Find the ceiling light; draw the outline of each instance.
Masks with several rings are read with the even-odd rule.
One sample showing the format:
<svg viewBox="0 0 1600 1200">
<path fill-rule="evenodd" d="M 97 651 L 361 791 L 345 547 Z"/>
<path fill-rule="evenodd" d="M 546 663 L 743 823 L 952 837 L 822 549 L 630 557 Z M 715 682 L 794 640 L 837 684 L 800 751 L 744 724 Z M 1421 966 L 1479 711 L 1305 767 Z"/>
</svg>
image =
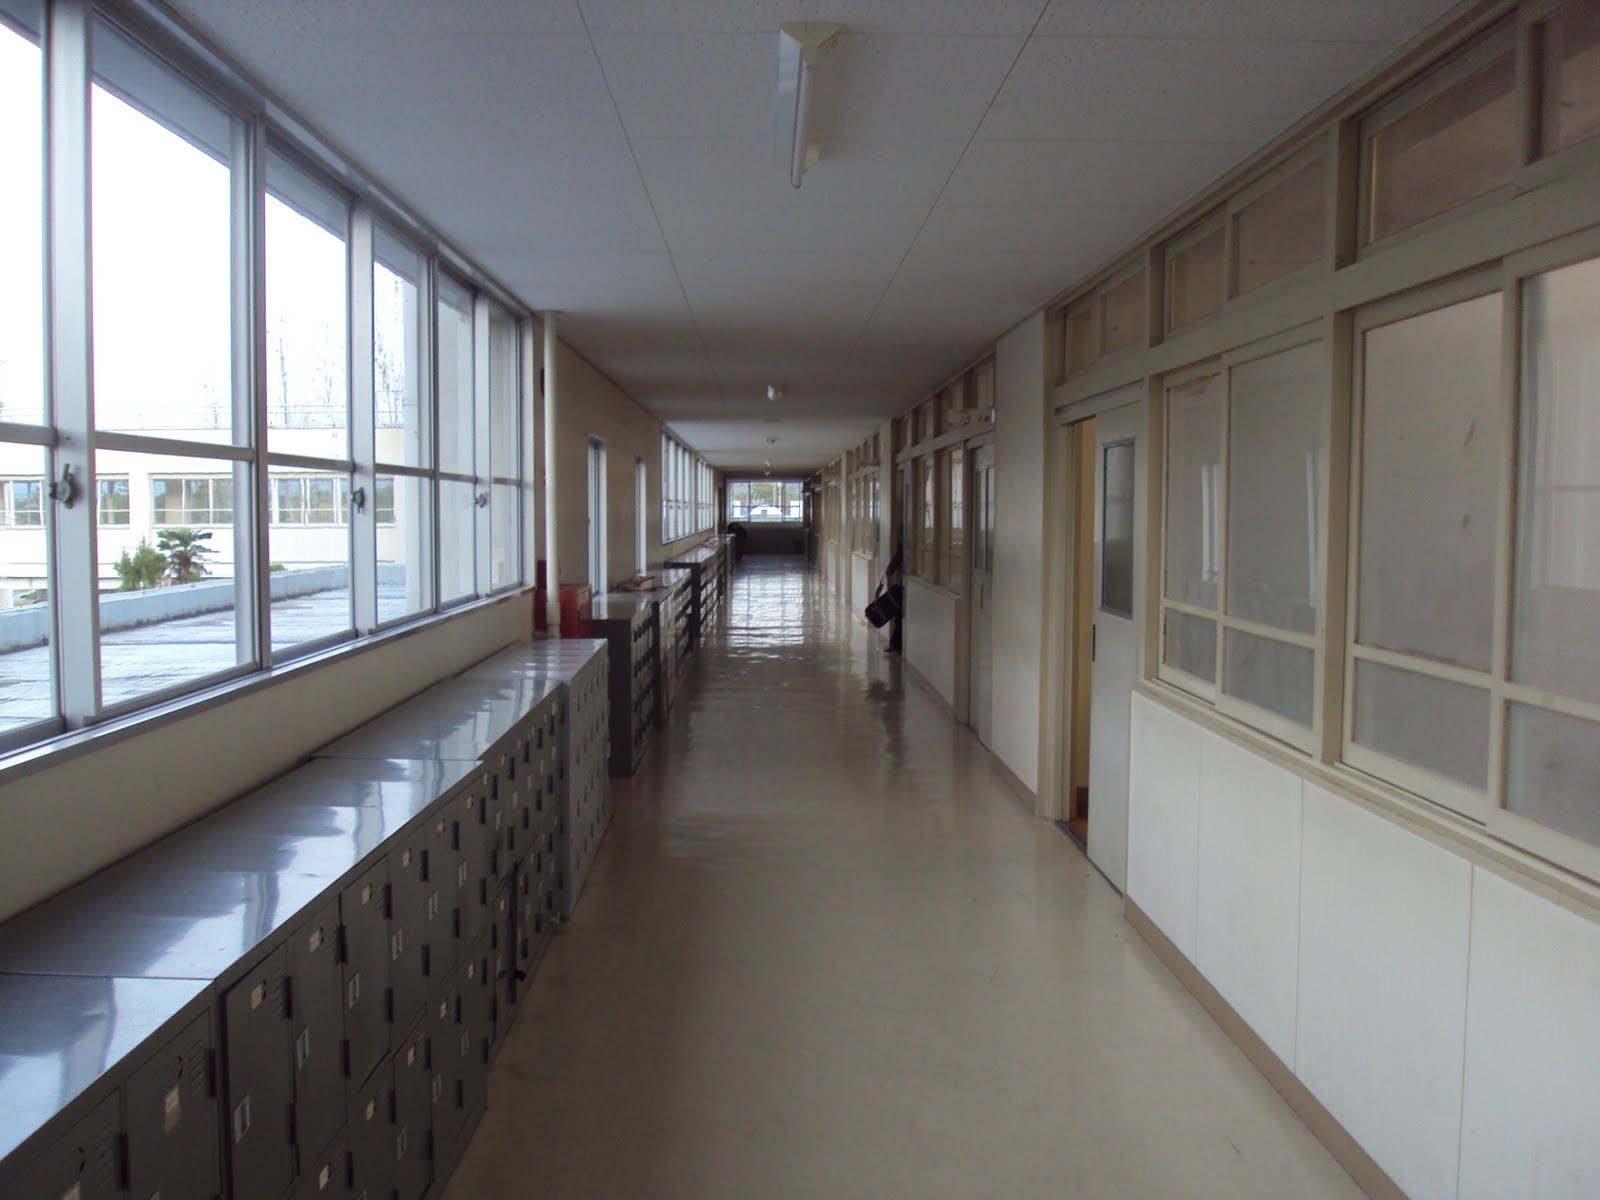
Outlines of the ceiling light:
<svg viewBox="0 0 1600 1200">
<path fill-rule="evenodd" d="M 772 384 L 767 385 L 767 397 L 769 401 L 775 402 L 783 397 L 784 393 L 782 386 Z"/>
<path fill-rule="evenodd" d="M 812 117 L 815 101 L 815 69 L 819 50 L 837 34 L 841 25 L 827 22 L 784 22 L 779 25 L 777 95 L 774 123 L 774 147 L 776 155 L 789 167 L 791 187 L 799 188 L 804 174 L 820 158 L 820 147 L 813 138 Z"/>
<path fill-rule="evenodd" d="M 769 458 L 764 461 L 764 466 L 770 468 L 772 464 Z"/>
</svg>

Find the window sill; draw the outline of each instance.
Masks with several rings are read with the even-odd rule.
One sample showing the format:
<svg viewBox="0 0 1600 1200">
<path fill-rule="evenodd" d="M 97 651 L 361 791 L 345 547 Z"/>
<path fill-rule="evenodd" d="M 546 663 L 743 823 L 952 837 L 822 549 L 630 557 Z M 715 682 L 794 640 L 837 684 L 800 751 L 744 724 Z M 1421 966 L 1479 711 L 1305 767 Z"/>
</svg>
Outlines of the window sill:
<svg viewBox="0 0 1600 1200">
<path fill-rule="evenodd" d="M 258 671 L 86 727 L 57 734 L 0 756 L 0 787 L 151 731 L 165 723 L 194 715 L 302 677 L 334 662 L 374 651 L 442 627 L 462 617 L 532 596 L 532 589 L 519 585 L 485 597 L 386 627 L 358 639 L 344 640 L 289 662 Z"/>
</svg>

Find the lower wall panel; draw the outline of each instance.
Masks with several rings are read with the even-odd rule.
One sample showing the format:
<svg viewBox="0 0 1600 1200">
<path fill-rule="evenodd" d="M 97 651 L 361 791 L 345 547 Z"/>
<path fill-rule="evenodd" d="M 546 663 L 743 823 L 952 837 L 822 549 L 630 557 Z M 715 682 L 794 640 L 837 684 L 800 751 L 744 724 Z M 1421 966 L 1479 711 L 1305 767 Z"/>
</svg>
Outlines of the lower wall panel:
<svg viewBox="0 0 1600 1200">
<path fill-rule="evenodd" d="M 915 578 L 907 578 L 905 585 L 905 612 L 903 632 L 903 652 L 906 660 L 953 710 L 960 712 L 958 701 L 958 674 L 959 622 L 962 610 L 960 598 L 953 593 Z"/>
<path fill-rule="evenodd" d="M 1140 693 L 1133 698 L 1128 895 L 1398 1186 L 1415 1199 L 1515 1197 L 1571 1200 L 1600 1194 L 1600 1144 L 1593 1136 L 1593 1116 L 1600 1108 L 1600 1025 L 1593 1020 L 1593 997 L 1600 992 L 1600 925 L 1448 850 L 1344 795 L 1326 790 Z"/>
</svg>

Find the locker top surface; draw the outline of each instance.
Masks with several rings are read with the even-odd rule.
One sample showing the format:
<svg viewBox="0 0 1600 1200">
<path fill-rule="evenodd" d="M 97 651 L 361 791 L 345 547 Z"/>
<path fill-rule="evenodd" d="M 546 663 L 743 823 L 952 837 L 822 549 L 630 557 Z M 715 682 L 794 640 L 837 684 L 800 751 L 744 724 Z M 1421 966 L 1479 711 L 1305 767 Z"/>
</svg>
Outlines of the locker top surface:
<svg viewBox="0 0 1600 1200">
<path fill-rule="evenodd" d="M 706 543 L 691 550 L 676 555 L 667 561 L 668 566 L 686 565 L 698 568 L 715 559 L 722 551 L 721 543 Z"/>
<path fill-rule="evenodd" d="M 297 863 L 263 864 L 260 870 L 218 869 L 198 862 L 189 850 L 171 850 L 164 839 L 8 921 L 0 930 L 0 973 L 230 981 L 235 968 L 253 962 L 257 952 L 300 917 L 330 886 L 330 877 L 297 870 Z"/>
<path fill-rule="evenodd" d="M 317 751 L 317 757 L 440 760 L 472 760 L 480 758 L 515 729 L 552 688 L 529 680 L 509 677 L 484 676 L 444 680 Z"/>
<path fill-rule="evenodd" d="M 653 612 L 660 599 L 659 594 L 653 591 L 609 593 L 594 597 L 590 617 L 597 621 L 609 620 L 634 621 Z"/>
<path fill-rule="evenodd" d="M 100 1081 L 139 1064 L 128 1060 L 151 1038 L 164 1031 L 174 1034 L 204 1011 L 206 985 L 193 981 L 65 976 L 0 974 L 0 1096 L 0 1161 L 9 1156 Z"/>
<path fill-rule="evenodd" d="M 518 643 L 500 652 L 469 670 L 461 676 L 462 681 L 524 679 L 541 688 L 553 690 L 607 649 L 608 643 L 605 638 L 564 638 Z"/>
</svg>

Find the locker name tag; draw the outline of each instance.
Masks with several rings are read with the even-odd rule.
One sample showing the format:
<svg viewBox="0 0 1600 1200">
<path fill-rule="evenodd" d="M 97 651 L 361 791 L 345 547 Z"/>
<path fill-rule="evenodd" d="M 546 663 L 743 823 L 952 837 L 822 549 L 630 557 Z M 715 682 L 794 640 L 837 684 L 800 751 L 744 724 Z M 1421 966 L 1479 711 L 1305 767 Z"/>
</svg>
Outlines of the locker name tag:
<svg viewBox="0 0 1600 1200">
<path fill-rule="evenodd" d="M 81 1185 L 76 1183 L 61 1195 L 61 1200 L 80 1200 L 81 1196 Z"/>
<path fill-rule="evenodd" d="M 312 931 L 308 939 L 308 949 L 311 953 L 317 951 L 323 943 L 324 937 L 323 933 L 320 927 Z"/>
<path fill-rule="evenodd" d="M 331 1180 L 331 1170 L 328 1165 L 324 1165 L 321 1169 L 318 1176 L 318 1186 L 319 1190 L 325 1190 Z"/>
<path fill-rule="evenodd" d="M 362 887 L 361 894 L 361 904 L 365 905 L 370 902 L 373 894 L 373 886 L 369 884 Z"/>
<path fill-rule="evenodd" d="M 181 1084 L 173 1086 L 164 1096 L 164 1131 L 170 1135 L 182 1121 Z"/>
<path fill-rule="evenodd" d="M 259 1008 L 264 1001 L 266 996 L 266 987 L 265 983 L 260 983 L 253 988 L 250 994 L 250 1006 L 252 1010 Z"/>
<path fill-rule="evenodd" d="M 407 867 L 411 864 L 412 858 L 412 851 L 408 849 L 401 852 L 400 858 L 402 867 Z"/>
<path fill-rule="evenodd" d="M 374 1120 L 377 1109 L 376 1101 L 370 1098 L 366 1106 L 365 1119 L 369 1121 Z"/>
</svg>

